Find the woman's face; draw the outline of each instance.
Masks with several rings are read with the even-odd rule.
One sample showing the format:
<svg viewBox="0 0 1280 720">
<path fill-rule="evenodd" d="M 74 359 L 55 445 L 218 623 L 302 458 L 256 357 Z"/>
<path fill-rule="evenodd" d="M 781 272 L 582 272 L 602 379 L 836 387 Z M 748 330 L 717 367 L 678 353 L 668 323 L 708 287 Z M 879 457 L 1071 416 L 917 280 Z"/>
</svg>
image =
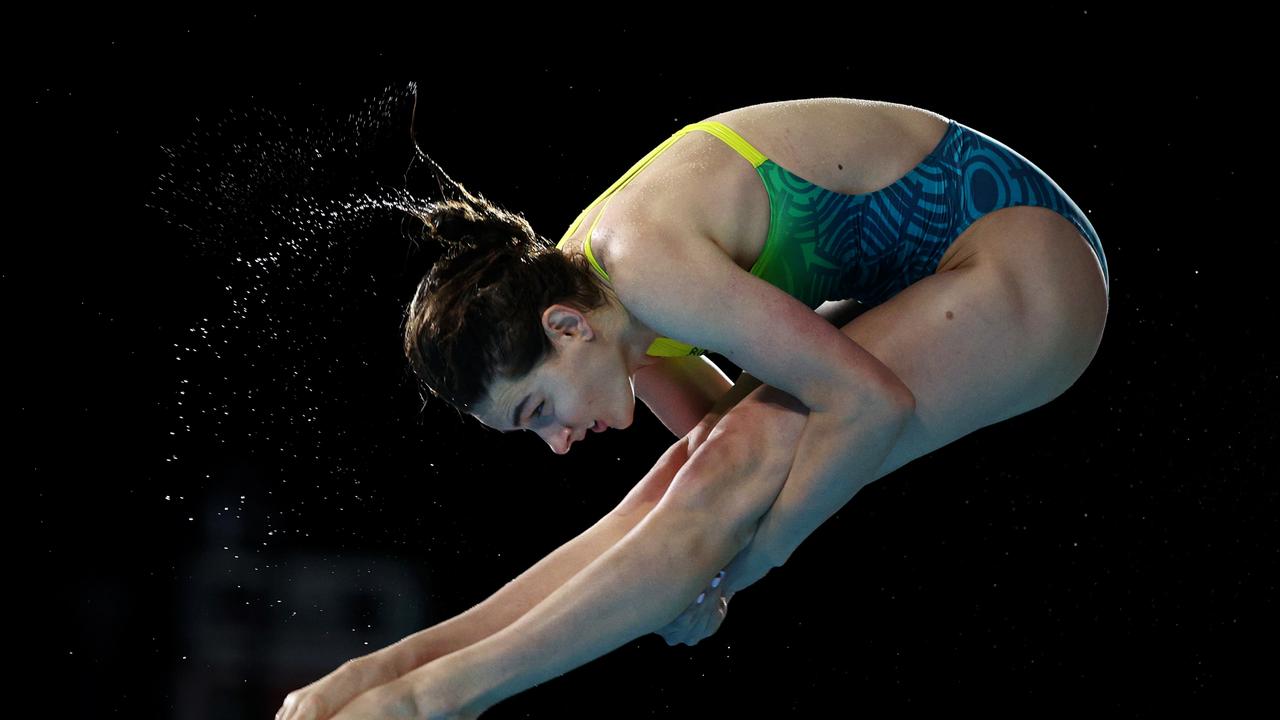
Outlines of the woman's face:
<svg viewBox="0 0 1280 720">
<path fill-rule="evenodd" d="M 583 439 L 598 421 L 619 429 L 628 427 L 633 420 L 635 405 L 634 385 L 628 372 L 623 346 L 616 340 L 618 333 L 598 332 L 609 325 L 599 317 L 593 317 L 562 305 L 554 305 L 543 314 L 543 321 L 554 346 L 553 353 L 525 377 L 516 382 L 498 378 L 490 389 L 490 401 L 480 414 L 473 414 L 485 424 L 506 432 L 528 430 L 537 434 L 558 454 L 566 454 L 573 443 Z"/>
</svg>

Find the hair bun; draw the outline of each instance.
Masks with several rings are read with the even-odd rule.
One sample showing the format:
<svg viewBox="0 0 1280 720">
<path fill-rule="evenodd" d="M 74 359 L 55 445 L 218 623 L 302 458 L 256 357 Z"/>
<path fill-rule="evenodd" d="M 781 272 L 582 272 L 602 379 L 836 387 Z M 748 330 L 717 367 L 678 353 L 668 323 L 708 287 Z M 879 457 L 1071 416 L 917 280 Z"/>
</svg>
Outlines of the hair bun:
<svg viewBox="0 0 1280 720">
<path fill-rule="evenodd" d="M 428 236 L 434 238 L 445 251 L 446 255 L 454 256 L 474 251 L 519 250 L 523 243 L 519 234 L 513 232 L 508 220 L 480 207 L 459 200 L 446 200 L 432 203 L 420 214 Z"/>
<path fill-rule="evenodd" d="M 437 241 L 443 248 L 459 248 L 475 244 L 476 238 L 473 225 L 478 219 L 475 212 L 465 205 L 454 201 L 446 201 L 429 205 L 420 215 L 425 227 L 426 234 Z"/>
</svg>

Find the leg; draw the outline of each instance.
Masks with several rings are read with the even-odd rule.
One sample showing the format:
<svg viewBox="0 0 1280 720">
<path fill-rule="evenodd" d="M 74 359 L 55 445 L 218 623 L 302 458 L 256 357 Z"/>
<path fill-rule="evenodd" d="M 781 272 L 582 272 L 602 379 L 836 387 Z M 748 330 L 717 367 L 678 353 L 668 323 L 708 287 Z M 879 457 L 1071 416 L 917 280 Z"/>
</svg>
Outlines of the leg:
<svg viewBox="0 0 1280 720">
<path fill-rule="evenodd" d="M 1084 372 L 1099 346 L 1108 307 L 1103 277 L 1089 244 L 1065 218 L 1046 208 L 1017 206 L 989 213 L 970 226 L 956 242 L 964 248 L 936 272 L 847 323 L 842 330 L 888 366 L 913 390 L 917 408 L 901 438 L 876 474 L 876 480 L 907 463 L 976 430 L 1043 405 L 1066 390 Z M 808 410 L 791 396 L 770 386 L 761 386 L 737 406 L 750 406 L 750 420 L 735 424 L 725 432 L 742 433 L 749 444 L 766 452 L 793 452 Z"/>
<path fill-rule="evenodd" d="M 917 397 L 916 412 L 900 440 L 877 473 L 877 478 L 978 429 L 1034 409 L 1061 395 L 1083 374 L 1100 345 L 1107 312 L 1106 289 L 1095 256 L 1085 240 L 1065 218 L 1043 207 L 1009 207 L 983 217 L 966 231 L 975 233 L 967 242 L 971 255 L 954 267 L 924 279 L 842 329 L 897 372 Z"/>
</svg>

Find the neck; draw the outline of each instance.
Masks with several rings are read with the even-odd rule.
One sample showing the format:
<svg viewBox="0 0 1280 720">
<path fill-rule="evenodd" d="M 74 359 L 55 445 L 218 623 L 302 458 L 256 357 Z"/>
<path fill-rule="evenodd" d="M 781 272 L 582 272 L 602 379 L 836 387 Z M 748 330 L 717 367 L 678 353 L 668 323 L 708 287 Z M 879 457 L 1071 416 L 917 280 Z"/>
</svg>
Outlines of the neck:
<svg viewBox="0 0 1280 720">
<path fill-rule="evenodd" d="M 660 361 L 660 357 L 650 356 L 646 353 L 649 347 L 660 334 L 646 326 L 619 305 L 618 313 L 620 324 L 619 337 L 624 355 L 628 376 L 633 376 L 640 369 L 654 364 Z"/>
</svg>

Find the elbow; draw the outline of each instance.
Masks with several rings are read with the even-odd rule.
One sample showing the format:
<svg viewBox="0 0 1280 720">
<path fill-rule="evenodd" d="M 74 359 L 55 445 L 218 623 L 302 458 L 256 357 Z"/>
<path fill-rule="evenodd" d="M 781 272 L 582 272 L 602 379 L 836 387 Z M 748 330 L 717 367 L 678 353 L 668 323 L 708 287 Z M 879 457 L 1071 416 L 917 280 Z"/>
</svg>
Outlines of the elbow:
<svg viewBox="0 0 1280 720">
<path fill-rule="evenodd" d="M 887 391 L 883 393 L 864 394 L 855 398 L 829 404 L 822 408 L 813 411 L 837 416 L 851 422 L 871 418 L 883 424 L 905 423 L 915 412 L 916 407 L 914 395 L 902 394 L 895 391 Z"/>
<path fill-rule="evenodd" d="M 835 416 L 845 423 L 851 425 L 862 423 L 864 427 L 869 423 L 899 434 L 905 430 L 907 424 L 916 413 L 916 400 L 914 395 L 905 385 L 884 383 L 866 391 L 831 404 L 821 410 L 825 414 Z"/>
<path fill-rule="evenodd" d="M 877 408 L 892 412 L 909 413 L 915 411 L 916 401 L 915 396 L 908 385 L 890 368 L 878 362 L 879 369 L 868 368 L 848 381 L 853 387 L 862 389 L 861 395 L 863 402 Z"/>
<path fill-rule="evenodd" d="M 910 388 L 889 368 L 881 363 L 879 369 L 871 367 L 832 377 L 827 382 L 806 388 L 805 395 L 796 397 L 812 412 L 821 412 L 850 417 L 910 415 L 916 410 L 916 398 Z"/>
<path fill-rule="evenodd" d="M 908 414 L 914 412 L 916 405 L 916 399 L 909 386 L 890 370 L 888 376 L 880 385 L 881 396 L 893 407 Z"/>
<path fill-rule="evenodd" d="M 907 416 L 913 414 L 916 408 L 916 399 L 910 388 L 903 383 L 899 382 L 891 391 L 892 396 L 891 401 L 896 404 L 897 408 Z"/>
<path fill-rule="evenodd" d="M 860 408 L 854 411 L 854 417 L 869 418 L 875 418 L 884 425 L 896 427 L 899 433 L 903 431 L 907 423 L 915 414 L 916 403 L 914 395 L 903 386 L 902 389 L 894 388 L 889 388 L 874 399 L 868 401 Z"/>
<path fill-rule="evenodd" d="M 897 416 L 904 420 L 914 414 L 916 407 L 916 398 L 908 386 L 895 377 L 889 380 L 876 384 L 875 389 L 862 394 L 858 406 L 855 410 L 858 414 L 864 414 L 869 411 L 874 413 L 889 416 Z"/>
</svg>

